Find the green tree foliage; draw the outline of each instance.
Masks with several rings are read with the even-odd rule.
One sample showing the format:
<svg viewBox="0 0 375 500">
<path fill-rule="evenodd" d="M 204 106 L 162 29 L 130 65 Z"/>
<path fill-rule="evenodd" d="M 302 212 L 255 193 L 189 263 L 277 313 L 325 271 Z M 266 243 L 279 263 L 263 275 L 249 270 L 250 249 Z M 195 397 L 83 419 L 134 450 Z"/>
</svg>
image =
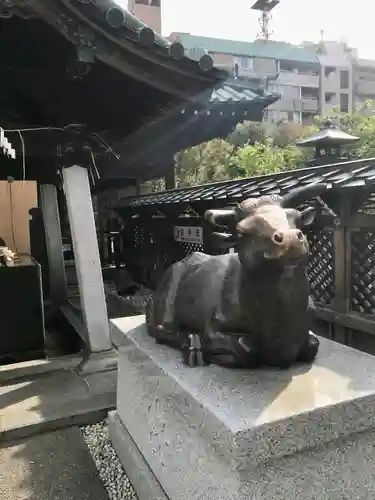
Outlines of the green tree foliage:
<svg viewBox="0 0 375 500">
<path fill-rule="evenodd" d="M 177 185 L 184 186 L 202 184 L 247 176 L 260 175 L 302 167 L 311 158 L 311 152 L 298 148 L 295 144 L 296 140 L 303 135 L 304 130 L 299 126 L 292 124 L 284 124 L 277 126 L 269 124 L 246 122 L 239 125 L 236 129 L 226 140 L 220 139 L 215 139 L 206 143 L 185 150 L 176 155 L 176 169 Z"/>
<path fill-rule="evenodd" d="M 346 152 L 353 158 L 370 158 L 375 157 L 375 102 L 368 100 L 363 103 L 363 105 L 357 107 L 352 114 L 340 114 L 337 108 L 333 110 L 328 117 L 338 124 L 342 130 L 354 136 L 359 137 L 359 141 L 346 148 Z M 317 124 L 321 123 L 322 119 L 317 119 Z"/>
<path fill-rule="evenodd" d="M 233 132 L 225 139 L 215 139 L 206 143 L 190 148 L 177 154 L 175 160 L 175 166 L 177 185 L 181 187 L 202 184 L 224 180 L 257 175 L 263 175 L 276 172 L 301 168 L 307 165 L 312 158 L 314 152 L 310 149 L 296 147 L 298 139 L 309 136 L 318 130 L 324 121 L 328 118 L 334 121 L 343 130 L 352 135 L 359 137 L 359 141 L 348 147 L 344 153 L 353 158 L 364 158 L 375 157 L 375 124 L 374 103 L 367 102 L 350 114 L 341 114 L 335 109 L 326 117 L 316 117 L 313 125 L 307 126 L 290 123 L 275 124 L 246 122 L 239 124 Z"/>
<path fill-rule="evenodd" d="M 263 175 L 302 167 L 308 159 L 308 153 L 293 144 L 288 144 L 283 147 L 275 146 L 273 138 L 266 138 L 263 143 L 255 143 L 254 145 L 245 147 L 237 150 L 237 156 L 234 162 L 244 167 L 246 176 Z"/>
<path fill-rule="evenodd" d="M 201 184 L 229 179 L 233 177 L 232 170 L 232 162 L 235 155 L 235 146 L 222 139 L 214 139 L 214 140 L 195 146 L 176 155 L 176 177 L 178 186 L 185 186 Z"/>
<path fill-rule="evenodd" d="M 237 125 L 236 129 L 228 136 L 227 141 L 237 147 L 242 147 L 253 144 L 259 142 L 263 142 L 267 136 L 267 128 L 264 123 L 250 122 L 245 122 Z"/>
</svg>

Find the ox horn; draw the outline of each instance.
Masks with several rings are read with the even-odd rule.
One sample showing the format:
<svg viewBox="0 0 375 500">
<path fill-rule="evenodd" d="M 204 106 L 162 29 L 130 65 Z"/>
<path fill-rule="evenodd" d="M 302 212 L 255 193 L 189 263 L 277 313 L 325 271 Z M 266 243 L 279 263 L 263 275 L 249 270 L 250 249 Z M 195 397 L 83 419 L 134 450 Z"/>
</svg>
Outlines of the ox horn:
<svg viewBox="0 0 375 500">
<path fill-rule="evenodd" d="M 314 198 L 332 188 L 332 184 L 328 183 L 316 183 L 294 189 L 288 193 L 283 197 L 282 204 L 283 208 L 293 208 L 299 205 L 305 201 Z"/>
<path fill-rule="evenodd" d="M 225 227 L 229 226 L 233 222 L 235 214 L 235 210 L 231 209 L 214 209 L 212 210 L 206 210 L 204 217 L 209 223 L 213 225 Z"/>
</svg>

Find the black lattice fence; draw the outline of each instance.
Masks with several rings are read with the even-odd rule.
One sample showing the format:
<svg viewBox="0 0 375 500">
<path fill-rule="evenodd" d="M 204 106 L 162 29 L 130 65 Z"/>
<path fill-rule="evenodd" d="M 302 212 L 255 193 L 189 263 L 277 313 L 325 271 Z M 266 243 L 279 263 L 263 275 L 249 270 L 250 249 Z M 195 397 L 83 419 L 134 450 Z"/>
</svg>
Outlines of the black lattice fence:
<svg viewBox="0 0 375 500">
<path fill-rule="evenodd" d="M 356 223 L 350 229 L 350 244 L 351 248 L 350 257 L 351 274 L 350 275 L 349 296 L 350 310 L 363 316 L 374 317 L 375 313 L 375 194 L 371 193 L 364 201 L 359 208 Z"/>
<path fill-rule="evenodd" d="M 168 217 L 161 214 L 152 215 L 148 214 L 136 214 L 126 220 L 125 228 L 123 232 L 123 260 L 132 274 L 134 280 L 151 288 L 155 288 L 165 270 L 172 264 L 195 251 L 204 251 L 203 243 L 176 241 L 175 228 L 186 228 L 186 233 L 196 227 L 200 231 L 200 220 L 195 217 L 183 217 L 179 218 L 177 214 Z"/>
<path fill-rule="evenodd" d="M 351 291 L 350 302 L 351 310 L 357 312 L 371 315 L 375 314 L 375 227 L 372 231 L 366 228 L 362 228 L 357 231 L 353 231 L 351 237 L 352 252 L 351 259 Z"/>
<path fill-rule="evenodd" d="M 202 216 L 196 215 L 190 216 L 177 210 L 171 211 L 166 215 L 159 213 L 153 216 L 150 210 L 145 211 L 141 210 L 137 214 L 131 213 L 126 220 L 126 225 L 123 235 L 124 261 L 133 276 L 134 280 L 154 289 L 165 270 L 173 263 L 196 251 L 200 251 L 215 254 L 223 253 L 210 245 L 210 228 L 206 226 Z M 335 294 L 334 275 L 333 231 L 328 229 L 314 227 L 307 232 L 307 237 L 310 245 L 311 257 L 309 267 L 309 273 L 311 292 L 316 303 L 323 304 L 331 304 Z M 203 237 L 203 241 L 178 241 L 178 231 L 185 231 L 183 236 L 194 239 L 194 227 L 201 231 L 198 236 Z M 210 207 L 206 204 L 204 211 Z"/>
<path fill-rule="evenodd" d="M 309 275 L 310 287 L 311 295 L 316 303 L 327 304 L 331 304 L 335 295 L 334 286 L 334 261 L 333 238 L 332 231 L 322 229 L 314 228 L 306 233 L 309 242 L 310 250 Z"/>
</svg>

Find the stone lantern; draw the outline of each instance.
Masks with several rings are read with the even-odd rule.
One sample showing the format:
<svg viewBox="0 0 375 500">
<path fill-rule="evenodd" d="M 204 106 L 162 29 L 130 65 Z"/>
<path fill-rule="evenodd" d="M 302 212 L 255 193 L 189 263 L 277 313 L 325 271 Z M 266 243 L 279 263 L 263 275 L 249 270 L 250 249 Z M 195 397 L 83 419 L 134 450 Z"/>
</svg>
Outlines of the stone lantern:
<svg viewBox="0 0 375 500">
<path fill-rule="evenodd" d="M 320 130 L 309 137 L 301 140 L 296 143 L 299 147 L 315 147 L 315 155 L 312 164 L 317 165 L 333 163 L 347 159 L 341 156 L 341 147 L 350 144 L 359 140 L 359 138 L 351 135 L 341 130 L 330 120 L 326 120 Z"/>
</svg>

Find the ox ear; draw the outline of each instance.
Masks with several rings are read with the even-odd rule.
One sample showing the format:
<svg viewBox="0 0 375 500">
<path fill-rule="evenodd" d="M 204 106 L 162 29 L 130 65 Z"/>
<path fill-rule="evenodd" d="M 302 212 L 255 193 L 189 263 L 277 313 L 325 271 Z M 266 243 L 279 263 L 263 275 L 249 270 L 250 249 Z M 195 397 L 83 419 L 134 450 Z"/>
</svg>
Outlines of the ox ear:
<svg viewBox="0 0 375 500">
<path fill-rule="evenodd" d="M 231 234 L 215 232 L 214 231 L 211 235 L 211 240 L 214 246 L 221 249 L 228 249 L 236 245 L 236 238 Z"/>
<path fill-rule="evenodd" d="M 309 207 L 307 208 L 301 212 L 301 215 L 299 223 L 300 227 L 306 227 L 310 226 L 315 222 L 316 214 L 316 208 L 314 207 Z"/>
<path fill-rule="evenodd" d="M 230 225 L 233 220 L 235 215 L 235 211 L 230 209 L 221 209 L 213 210 L 207 210 L 204 215 L 205 218 L 210 224 L 218 226 L 226 226 Z"/>
</svg>

